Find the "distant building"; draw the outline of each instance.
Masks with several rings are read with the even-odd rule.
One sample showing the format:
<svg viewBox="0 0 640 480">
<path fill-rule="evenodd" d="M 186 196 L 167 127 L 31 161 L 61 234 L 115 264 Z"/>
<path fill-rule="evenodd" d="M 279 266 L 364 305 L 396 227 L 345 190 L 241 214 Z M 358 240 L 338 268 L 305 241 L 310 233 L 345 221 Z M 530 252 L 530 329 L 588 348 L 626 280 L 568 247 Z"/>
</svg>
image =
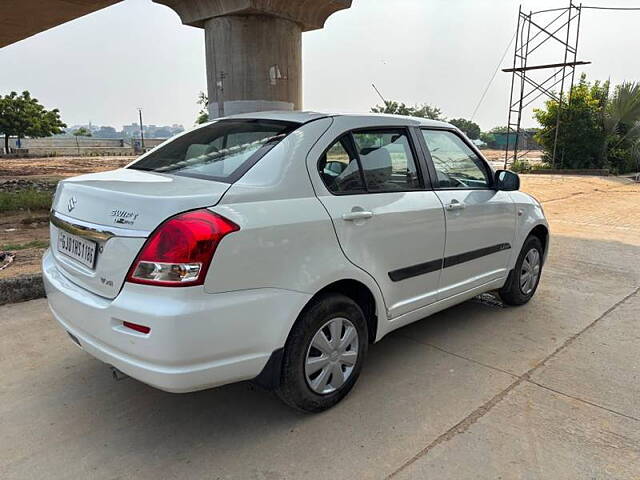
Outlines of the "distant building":
<svg viewBox="0 0 640 480">
<path fill-rule="evenodd" d="M 124 125 L 122 129 L 123 136 L 128 138 L 135 137 L 139 137 L 140 135 L 140 128 L 139 124 L 135 123 L 133 123 L 129 125 Z"/>
<path fill-rule="evenodd" d="M 90 131 L 95 138 L 112 139 L 140 139 L 140 124 L 134 123 L 128 125 L 124 125 L 121 130 L 116 130 L 116 128 L 108 125 L 96 126 L 90 123 L 82 125 L 73 125 L 65 129 L 64 133 L 55 136 L 58 137 L 68 137 L 72 136 L 74 131 L 83 128 Z M 184 127 L 179 124 L 160 126 L 152 124 L 150 125 L 143 125 L 143 132 L 145 137 L 150 139 L 155 138 L 164 139 L 169 138 L 184 131 Z"/>
<path fill-rule="evenodd" d="M 143 125 L 143 132 L 145 137 L 150 138 L 168 138 L 184 131 L 184 127 L 178 124 L 174 124 L 170 126 L 158 126 L 153 124 L 151 125 Z M 122 133 L 125 138 L 140 138 L 140 126 L 136 123 L 131 123 L 133 124 L 123 126 Z"/>
<path fill-rule="evenodd" d="M 524 129 L 519 136 L 519 144 L 518 148 L 522 150 L 540 150 L 541 146 L 534 140 L 534 136 L 538 129 Z M 494 140 L 490 145 L 493 148 L 503 150 L 507 150 L 507 141 L 508 143 L 508 148 L 513 149 L 515 145 L 515 133 L 508 134 L 506 133 L 492 133 Z"/>
</svg>

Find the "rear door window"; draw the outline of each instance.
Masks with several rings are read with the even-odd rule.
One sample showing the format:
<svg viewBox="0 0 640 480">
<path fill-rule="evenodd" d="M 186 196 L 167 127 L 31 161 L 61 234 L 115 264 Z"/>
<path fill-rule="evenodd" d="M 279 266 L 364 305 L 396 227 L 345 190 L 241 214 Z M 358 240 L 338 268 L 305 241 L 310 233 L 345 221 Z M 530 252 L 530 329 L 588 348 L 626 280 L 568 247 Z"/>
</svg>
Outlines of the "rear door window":
<svg viewBox="0 0 640 480">
<path fill-rule="evenodd" d="M 129 167 L 133 169 L 208 179 L 232 183 L 239 178 L 264 155 L 299 125 L 295 123 L 265 120 L 222 120 L 197 129 L 179 137 L 155 150 Z"/>
<path fill-rule="evenodd" d="M 365 191 L 362 175 L 359 166 L 357 156 L 350 152 L 348 136 L 344 136 L 333 144 L 326 152 L 321 159 L 318 166 L 320 175 L 328 189 L 333 193 L 341 194 L 350 193 L 361 193 Z"/>
<path fill-rule="evenodd" d="M 385 192 L 419 190 L 422 186 L 419 178 L 415 160 L 407 134 L 404 130 L 373 130 L 361 132 L 354 132 L 353 137 L 358 153 L 364 174 L 367 190 L 371 192 Z"/>
</svg>

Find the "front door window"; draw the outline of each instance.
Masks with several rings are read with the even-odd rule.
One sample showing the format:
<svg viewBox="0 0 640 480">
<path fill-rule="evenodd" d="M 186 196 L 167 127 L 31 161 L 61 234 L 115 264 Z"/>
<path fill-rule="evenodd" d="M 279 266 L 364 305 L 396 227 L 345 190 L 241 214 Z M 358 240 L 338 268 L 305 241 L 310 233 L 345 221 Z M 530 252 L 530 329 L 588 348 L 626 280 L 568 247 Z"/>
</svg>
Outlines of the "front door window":
<svg viewBox="0 0 640 480">
<path fill-rule="evenodd" d="M 464 141 L 453 132 L 441 130 L 423 130 L 422 132 L 430 153 L 436 172 L 436 188 L 453 189 L 490 188 L 490 179 L 485 163 L 464 142 Z"/>
</svg>

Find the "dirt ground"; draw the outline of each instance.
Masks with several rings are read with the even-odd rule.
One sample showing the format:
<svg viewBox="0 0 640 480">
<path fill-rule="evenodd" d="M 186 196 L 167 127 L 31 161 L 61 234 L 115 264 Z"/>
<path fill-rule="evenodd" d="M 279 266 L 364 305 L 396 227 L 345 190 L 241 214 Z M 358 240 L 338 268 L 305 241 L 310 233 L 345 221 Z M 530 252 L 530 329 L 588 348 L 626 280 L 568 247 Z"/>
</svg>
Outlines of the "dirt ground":
<svg viewBox="0 0 640 480">
<path fill-rule="evenodd" d="M 633 245 L 640 245 L 640 184 L 624 178 L 539 175 L 521 175 L 522 183 L 522 190 L 535 196 L 542 204 L 550 224 L 552 235 L 564 235 L 588 239 L 618 241 Z"/>
<path fill-rule="evenodd" d="M 483 149 L 482 152 L 486 159 L 491 162 L 504 162 L 505 154 L 505 150 Z M 530 160 L 541 160 L 542 156 L 542 151 L 536 150 L 533 150 L 521 153 L 523 159 Z"/>
<path fill-rule="evenodd" d="M 616 239 L 634 245 L 640 244 L 640 184 L 618 177 L 557 176 L 550 175 L 521 175 L 522 190 L 533 195 L 542 203 L 549 220 L 553 234 L 568 235 L 587 238 Z M 63 177 L 96 171 L 103 171 L 123 166 L 131 161 L 131 157 L 94 157 L 88 158 L 55 157 L 43 159 L 19 159 L 3 160 L 0 175 L 7 174 L 12 178 L 57 177 Z M 49 235 L 46 211 L 8 215 L 0 218 L 0 245 L 20 245 L 35 241 L 48 242 Z M 0 270 L 0 278 L 38 272 L 43 248 L 28 248 L 16 251 L 13 263 L 7 268 Z M 604 203 L 610 205 L 611 209 L 598 208 Z M 491 153 L 500 151 L 484 151 L 491 159 Z"/>
<path fill-rule="evenodd" d="M 0 180 L 18 178 L 46 178 L 57 177 L 61 178 L 88 173 L 110 170 L 121 167 L 133 161 L 136 157 L 130 157 L 126 156 L 120 157 L 103 157 L 99 156 L 91 157 L 64 157 L 30 158 L 3 159 L 0 163 Z"/>
<path fill-rule="evenodd" d="M 48 242 L 49 237 L 48 216 L 48 211 L 11 214 L 0 216 L 0 250 L 7 245 L 22 245 L 37 241 Z M 13 262 L 8 267 L 0 271 L 0 279 L 24 274 L 37 273 L 40 268 L 40 260 L 45 248 L 27 248 L 10 252 L 14 255 Z M 4 262 L 0 262 L 1 267 Z"/>
<path fill-rule="evenodd" d="M 133 161 L 137 157 L 113 157 L 109 156 L 83 157 L 64 156 L 64 157 L 30 158 L 3 159 L 0 163 L 0 181 L 16 179 L 56 181 L 63 178 L 82 174 L 110 170 L 124 166 Z M 49 238 L 48 219 L 48 211 L 31 211 L 12 214 L 3 214 L 0 218 L 0 251 L 4 245 L 23 245 L 34 241 L 47 242 Z M 11 252 L 15 255 L 10 266 L 0 271 L 0 278 L 39 272 L 40 266 L 40 260 L 45 248 L 27 248 Z M 0 261 L 0 268 L 4 264 Z"/>
</svg>

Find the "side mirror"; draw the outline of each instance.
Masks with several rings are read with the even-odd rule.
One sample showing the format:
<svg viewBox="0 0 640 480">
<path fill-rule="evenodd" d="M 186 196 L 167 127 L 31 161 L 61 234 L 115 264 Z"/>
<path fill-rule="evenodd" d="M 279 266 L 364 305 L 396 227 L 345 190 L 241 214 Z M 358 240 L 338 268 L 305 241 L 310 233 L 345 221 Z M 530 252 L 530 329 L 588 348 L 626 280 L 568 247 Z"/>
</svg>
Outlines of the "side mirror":
<svg viewBox="0 0 640 480">
<path fill-rule="evenodd" d="M 520 180 L 519 176 L 515 173 L 511 171 L 505 170 L 498 170 L 495 174 L 495 186 L 497 190 L 506 191 L 515 191 L 519 190 L 520 186 Z"/>
</svg>

